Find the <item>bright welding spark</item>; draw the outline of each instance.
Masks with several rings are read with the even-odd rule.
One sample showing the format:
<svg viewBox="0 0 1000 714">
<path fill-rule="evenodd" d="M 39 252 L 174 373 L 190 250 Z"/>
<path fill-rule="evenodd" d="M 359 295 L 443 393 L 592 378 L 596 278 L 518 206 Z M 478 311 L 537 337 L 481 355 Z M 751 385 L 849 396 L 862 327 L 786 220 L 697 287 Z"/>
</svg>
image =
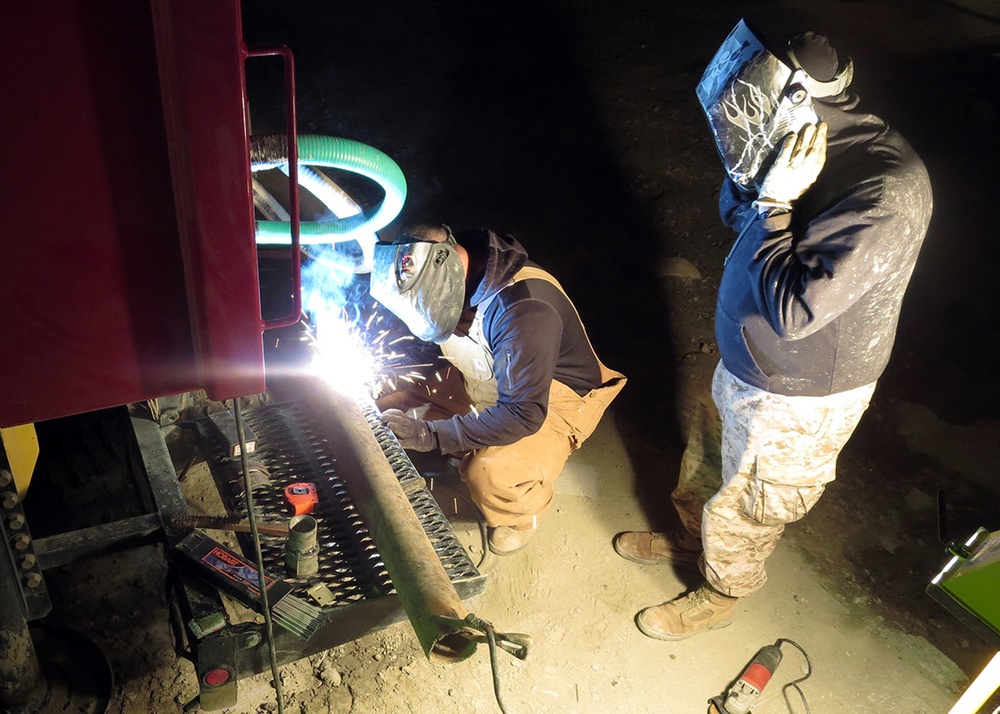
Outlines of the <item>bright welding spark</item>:
<svg viewBox="0 0 1000 714">
<path fill-rule="evenodd" d="M 315 334 L 314 353 L 310 369 L 333 387 L 352 393 L 362 392 L 371 395 L 380 380 L 380 361 L 365 342 L 361 333 L 344 317 L 342 309 L 331 307 L 313 314 L 313 321 Z"/>
<path fill-rule="evenodd" d="M 375 303 L 365 303 L 370 299 L 362 281 L 357 280 L 353 272 L 340 266 L 334 255 L 325 253 L 303 268 L 302 281 L 303 308 L 309 317 L 310 330 L 306 340 L 310 343 L 312 355 L 310 370 L 333 387 L 356 396 L 366 392 L 369 398 L 376 399 L 397 389 L 397 380 L 417 382 L 424 378 L 419 371 L 432 365 L 410 363 L 415 338 L 411 335 L 399 336 L 400 325 L 391 326 Z"/>
<path fill-rule="evenodd" d="M 376 329 L 380 318 L 369 318 L 363 326 L 349 320 L 348 310 L 331 303 L 321 309 L 314 309 L 312 314 L 313 332 L 312 346 L 313 356 L 310 369 L 333 387 L 351 394 L 365 394 L 372 399 L 397 390 L 397 379 L 415 383 L 426 379 L 419 369 L 432 366 L 428 364 L 405 364 L 406 373 L 398 374 L 407 355 L 394 349 L 399 343 L 415 339 L 411 337 L 388 340 L 390 329 Z"/>
</svg>

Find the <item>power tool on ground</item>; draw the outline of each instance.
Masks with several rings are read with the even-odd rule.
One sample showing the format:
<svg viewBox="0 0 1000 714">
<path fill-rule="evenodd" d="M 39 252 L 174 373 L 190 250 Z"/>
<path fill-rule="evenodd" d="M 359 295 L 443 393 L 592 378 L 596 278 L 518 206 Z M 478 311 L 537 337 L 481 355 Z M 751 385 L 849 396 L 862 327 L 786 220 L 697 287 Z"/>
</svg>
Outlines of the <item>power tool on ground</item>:
<svg viewBox="0 0 1000 714">
<path fill-rule="evenodd" d="M 785 685 L 785 688 L 794 687 L 802 694 L 797 684 L 811 675 L 811 663 L 806 653 L 797 643 L 780 637 L 774 644 L 764 646 L 754 655 L 741 674 L 725 693 L 709 700 L 708 714 L 751 714 L 751 707 L 755 704 L 783 658 L 781 646 L 786 642 L 797 648 L 806 659 L 807 672 L 804 676 Z"/>
</svg>

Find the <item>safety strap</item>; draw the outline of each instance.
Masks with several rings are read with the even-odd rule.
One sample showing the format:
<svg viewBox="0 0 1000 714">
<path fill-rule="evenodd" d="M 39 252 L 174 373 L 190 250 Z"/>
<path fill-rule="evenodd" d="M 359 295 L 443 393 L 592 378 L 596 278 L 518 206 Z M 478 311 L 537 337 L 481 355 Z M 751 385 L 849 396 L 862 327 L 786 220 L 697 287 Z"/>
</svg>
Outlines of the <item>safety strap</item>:
<svg viewBox="0 0 1000 714">
<path fill-rule="evenodd" d="M 521 281 L 531 279 L 537 279 L 544 280 L 555 286 L 564 295 L 576 314 L 585 338 L 592 353 L 600 368 L 602 385 L 616 378 L 624 378 L 624 375 L 605 366 L 601 361 L 593 347 L 584 324 L 575 305 L 557 279 L 545 270 L 532 266 L 524 266 L 515 274 L 508 284 L 508 286 Z M 480 309 L 485 309 L 485 306 L 480 306 Z"/>
</svg>

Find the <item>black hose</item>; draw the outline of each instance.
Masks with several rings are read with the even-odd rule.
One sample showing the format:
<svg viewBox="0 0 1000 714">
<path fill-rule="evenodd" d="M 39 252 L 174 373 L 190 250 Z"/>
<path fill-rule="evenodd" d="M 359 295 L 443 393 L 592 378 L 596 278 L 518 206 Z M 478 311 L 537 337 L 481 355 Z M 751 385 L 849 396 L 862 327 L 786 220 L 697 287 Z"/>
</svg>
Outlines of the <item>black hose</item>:
<svg viewBox="0 0 1000 714">
<path fill-rule="evenodd" d="M 471 500 L 464 495 L 461 489 L 439 478 L 438 485 L 442 484 L 453 492 L 456 498 L 461 499 L 465 504 L 469 506 L 476 520 L 477 527 L 480 535 L 482 547 L 482 555 L 476 565 L 477 570 L 480 570 L 488 558 L 489 554 L 488 528 L 486 522 L 479 509 Z"/>
<path fill-rule="evenodd" d="M 500 685 L 496 648 L 496 638 L 493 626 L 489 623 L 485 623 L 485 631 L 487 636 L 495 698 L 502 714 L 507 714 L 506 709 L 503 703 L 500 691 Z"/>
<path fill-rule="evenodd" d="M 780 648 L 783 643 L 787 643 L 793 646 L 799 650 L 805 659 L 807 670 L 804 676 L 786 683 L 782 688 L 782 692 L 787 706 L 791 712 L 792 707 L 787 690 L 792 687 L 797 691 L 805 707 L 806 714 L 812 714 L 803 690 L 798 685 L 812 675 L 812 666 L 810 658 L 804 649 L 797 643 L 789 639 L 784 638 L 780 638 L 775 642 Z"/>
</svg>

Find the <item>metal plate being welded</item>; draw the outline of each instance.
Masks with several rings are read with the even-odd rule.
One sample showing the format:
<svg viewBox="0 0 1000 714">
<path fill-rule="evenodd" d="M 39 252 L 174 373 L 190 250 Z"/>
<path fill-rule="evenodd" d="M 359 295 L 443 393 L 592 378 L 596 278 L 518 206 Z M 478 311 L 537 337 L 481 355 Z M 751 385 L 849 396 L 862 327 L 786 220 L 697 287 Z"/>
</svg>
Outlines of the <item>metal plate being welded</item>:
<svg viewBox="0 0 1000 714">
<path fill-rule="evenodd" d="M 295 579 L 286 571 L 284 538 L 260 538 L 265 570 L 292 583 L 296 595 L 309 600 L 308 589 L 322 582 L 334 596 L 324 610 L 395 595 L 394 587 L 373 539 L 361 518 L 342 474 L 338 470 L 337 447 L 326 438 L 309 407 L 297 401 L 260 406 L 242 414 L 256 438 L 256 448 L 251 457 L 250 470 L 256 515 L 261 520 L 287 522 L 292 513 L 283 491 L 293 483 L 315 483 L 319 501 L 312 514 L 318 521 L 319 571 L 309 578 Z M 373 408 L 360 407 L 459 596 L 464 599 L 484 592 L 486 578 L 475 567 L 419 473 L 389 430 L 379 420 Z M 217 439 L 211 441 L 209 464 L 226 508 L 233 514 L 246 514 L 239 460 L 228 458 L 228 445 Z M 245 552 L 251 552 L 246 534 L 239 534 Z M 206 428 L 202 433 L 209 437 L 213 432 Z"/>
</svg>

